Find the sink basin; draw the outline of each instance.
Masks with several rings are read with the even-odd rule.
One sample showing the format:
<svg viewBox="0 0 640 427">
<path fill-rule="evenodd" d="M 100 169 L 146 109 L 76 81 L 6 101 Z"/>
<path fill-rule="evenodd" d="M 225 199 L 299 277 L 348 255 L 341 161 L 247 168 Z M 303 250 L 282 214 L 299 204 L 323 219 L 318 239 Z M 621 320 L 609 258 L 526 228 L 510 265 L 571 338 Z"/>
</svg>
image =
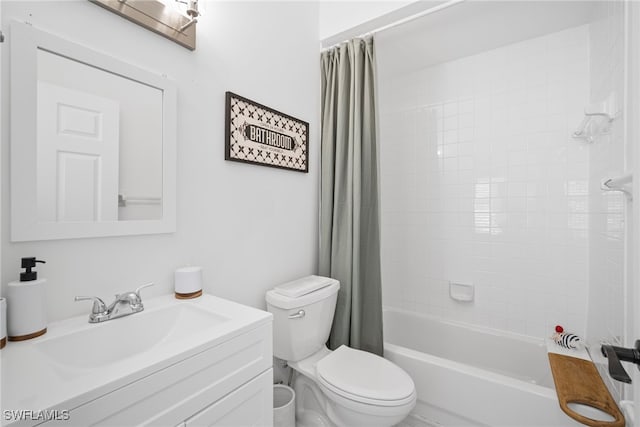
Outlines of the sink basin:
<svg viewBox="0 0 640 427">
<path fill-rule="evenodd" d="M 94 369 L 152 349 L 160 343 L 173 339 L 183 338 L 203 329 L 213 327 L 229 319 L 193 306 L 185 305 L 183 306 L 169 306 L 151 311 L 145 311 L 98 324 L 92 325 L 85 329 L 37 342 L 36 348 L 50 360 L 64 366 L 83 369 Z"/>
</svg>

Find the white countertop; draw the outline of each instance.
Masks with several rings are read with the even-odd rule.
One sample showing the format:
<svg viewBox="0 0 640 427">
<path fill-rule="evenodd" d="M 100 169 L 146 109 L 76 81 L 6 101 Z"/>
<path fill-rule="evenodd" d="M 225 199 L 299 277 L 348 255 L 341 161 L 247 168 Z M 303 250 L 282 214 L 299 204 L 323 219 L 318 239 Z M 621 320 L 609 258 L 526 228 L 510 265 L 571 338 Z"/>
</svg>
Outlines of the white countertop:
<svg viewBox="0 0 640 427">
<path fill-rule="evenodd" d="M 39 410 L 48 409 L 71 410 L 89 401 L 179 361 L 185 359 L 271 321 L 270 313 L 209 295 L 189 300 L 178 300 L 171 295 L 144 300 L 145 308 L 143 312 L 97 324 L 88 324 L 88 314 L 49 324 L 47 333 L 40 337 L 21 342 L 10 342 L 0 351 L 1 363 L 2 400 L 1 405 L 3 410 Z M 118 324 L 118 330 L 131 331 L 131 335 L 141 333 L 135 330 L 136 316 L 152 315 L 153 312 L 177 306 L 190 305 L 220 317 L 223 321 L 202 324 L 184 336 L 168 333 L 165 338 L 136 353 L 96 367 L 91 362 L 84 367 L 71 366 L 47 356 L 41 349 L 55 340 L 94 329 L 108 327 L 110 322 L 131 322 Z M 74 358 L 83 355 L 76 352 L 92 353 L 81 345 L 73 345 Z"/>
</svg>

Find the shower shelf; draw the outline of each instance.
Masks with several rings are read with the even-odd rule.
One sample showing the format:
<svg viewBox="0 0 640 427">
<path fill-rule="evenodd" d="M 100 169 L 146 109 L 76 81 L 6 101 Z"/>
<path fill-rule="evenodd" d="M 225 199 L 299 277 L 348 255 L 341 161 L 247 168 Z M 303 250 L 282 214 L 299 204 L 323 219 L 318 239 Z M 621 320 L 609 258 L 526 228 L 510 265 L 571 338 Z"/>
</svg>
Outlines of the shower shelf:
<svg viewBox="0 0 640 427">
<path fill-rule="evenodd" d="M 621 176 L 613 177 L 604 179 L 601 183 L 601 190 L 606 191 L 617 191 L 625 193 L 629 200 L 632 200 L 632 195 L 633 175 L 629 173 Z"/>
<path fill-rule="evenodd" d="M 590 104 L 584 108 L 584 118 L 577 130 L 573 132 L 572 137 L 576 139 L 582 139 L 589 143 L 594 142 L 596 136 L 608 133 L 611 127 L 611 124 L 617 115 L 617 110 L 614 93 L 612 93 L 602 102 Z M 600 117 L 600 121 L 595 119 Z"/>
<path fill-rule="evenodd" d="M 463 302 L 467 303 L 469 302 L 473 302 L 474 298 L 474 285 L 470 283 L 458 283 L 450 281 L 449 284 L 449 294 L 452 299 L 459 302 Z"/>
</svg>

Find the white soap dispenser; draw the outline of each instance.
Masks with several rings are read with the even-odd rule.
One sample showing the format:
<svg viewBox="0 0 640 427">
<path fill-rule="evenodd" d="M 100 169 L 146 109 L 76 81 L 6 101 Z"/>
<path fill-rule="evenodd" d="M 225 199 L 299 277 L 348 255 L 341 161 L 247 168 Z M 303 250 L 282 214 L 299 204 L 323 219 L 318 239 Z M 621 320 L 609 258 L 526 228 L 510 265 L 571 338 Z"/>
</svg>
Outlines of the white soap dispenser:
<svg viewBox="0 0 640 427">
<path fill-rule="evenodd" d="M 45 287 L 46 279 L 37 279 L 37 272 L 31 270 L 36 267 L 36 263 L 45 263 L 45 261 L 38 260 L 34 257 L 29 257 L 21 259 L 21 267 L 27 270 L 20 274 L 20 281 L 15 281 L 8 284 L 7 291 L 7 331 L 9 341 L 21 341 L 37 337 L 43 335 L 47 330 L 46 310 L 45 301 Z"/>
</svg>

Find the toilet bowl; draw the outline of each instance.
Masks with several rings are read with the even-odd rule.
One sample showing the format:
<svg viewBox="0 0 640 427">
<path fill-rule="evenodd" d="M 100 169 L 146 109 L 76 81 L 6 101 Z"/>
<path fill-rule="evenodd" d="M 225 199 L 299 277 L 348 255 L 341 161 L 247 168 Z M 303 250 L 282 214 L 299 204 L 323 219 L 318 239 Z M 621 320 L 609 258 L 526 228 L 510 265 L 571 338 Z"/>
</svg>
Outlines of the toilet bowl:
<svg viewBox="0 0 640 427">
<path fill-rule="evenodd" d="M 333 318 L 339 285 L 336 280 L 318 276 L 310 276 L 278 286 L 268 292 L 266 297 L 268 310 L 274 314 L 274 355 L 286 361 L 296 373 L 293 385 L 297 397 L 296 406 L 296 418 L 299 426 L 359 426 L 386 427 L 394 425 L 406 417 L 415 405 L 416 395 L 414 383 L 407 373 L 391 362 L 374 354 L 344 346 L 332 351 L 325 347 Z"/>
</svg>

